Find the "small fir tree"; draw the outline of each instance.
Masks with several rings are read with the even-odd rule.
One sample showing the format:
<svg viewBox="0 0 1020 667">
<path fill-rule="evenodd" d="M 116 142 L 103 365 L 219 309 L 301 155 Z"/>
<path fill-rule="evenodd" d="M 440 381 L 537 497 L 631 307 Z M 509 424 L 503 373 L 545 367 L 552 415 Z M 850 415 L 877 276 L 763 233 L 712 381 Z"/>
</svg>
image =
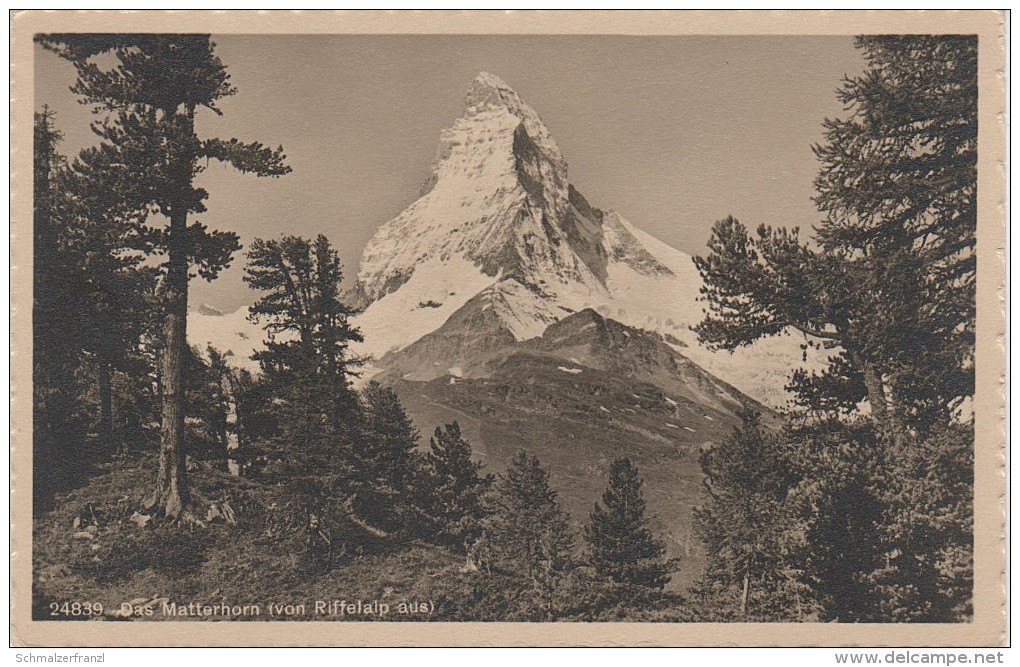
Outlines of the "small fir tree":
<svg viewBox="0 0 1020 667">
<path fill-rule="evenodd" d="M 643 482 L 636 468 L 628 458 L 620 458 L 611 463 L 609 485 L 600 502 L 596 502 L 590 515 L 589 525 L 585 528 L 584 535 L 588 548 L 588 561 L 600 576 L 607 577 L 618 583 L 635 585 L 661 590 L 670 580 L 669 573 L 675 565 L 664 558 L 666 550 L 663 542 L 655 538 L 648 527 L 648 519 L 645 514 L 646 505 L 641 490 Z"/>
<path fill-rule="evenodd" d="M 349 385 L 361 361 L 349 353 L 350 343 L 362 341 L 360 331 L 349 323 L 350 311 L 340 299 L 340 287 L 343 277 L 339 256 L 326 237 L 319 235 L 314 241 L 291 235 L 272 240 L 256 239 L 249 250 L 245 281 L 262 295 L 250 310 L 249 319 L 263 325 L 267 333 L 264 349 L 252 357 L 259 362 L 266 382 L 282 402 L 280 425 L 282 429 L 300 428 L 302 433 L 293 433 L 289 439 L 294 442 L 325 437 L 352 436 L 357 427 L 358 399 Z M 288 412 L 295 412 L 296 419 L 285 418 Z"/>
<path fill-rule="evenodd" d="M 361 392 L 363 429 L 355 442 L 352 486 L 353 498 L 351 505 L 355 515 L 369 525 L 388 533 L 400 531 L 413 532 L 419 526 L 418 513 L 413 501 L 413 485 L 419 474 L 420 459 L 416 452 L 420 435 L 404 410 L 393 390 L 372 380 Z"/>
<path fill-rule="evenodd" d="M 450 546 L 467 551 L 480 535 L 482 519 L 486 516 L 483 499 L 494 479 L 491 474 L 481 475 L 483 464 L 473 461 L 471 444 L 463 438 L 459 424 L 455 421 L 441 429 L 437 427 L 430 441 L 430 451 L 426 456 L 425 465 L 424 504 L 431 522 L 431 531 L 439 541 Z"/>
<path fill-rule="evenodd" d="M 797 597 L 800 593 L 799 573 L 787 557 L 798 525 L 787 496 L 799 479 L 781 438 L 763 428 L 757 413 L 747 411 L 742 416 L 742 424 L 724 441 L 702 452 L 700 459 L 708 499 L 705 505 L 695 509 L 695 531 L 705 544 L 708 560 L 706 583 L 722 590 L 727 598 L 734 592 L 739 618 L 754 616 L 770 618 L 796 616 Z"/>
<path fill-rule="evenodd" d="M 520 577 L 533 592 L 538 616 L 550 620 L 554 617 L 554 593 L 571 564 L 570 554 L 574 542 L 566 514 L 560 507 L 556 491 L 549 486 L 549 475 L 537 458 L 521 451 L 513 459 L 495 484 L 489 509 L 490 515 L 483 521 L 483 536 L 477 551 L 480 559 L 486 566 Z"/>
<path fill-rule="evenodd" d="M 349 517 L 357 462 L 354 450 L 361 418 L 357 395 L 351 387 L 351 379 L 359 362 L 349 353 L 349 343 L 361 340 L 360 332 L 348 322 L 350 313 L 338 296 L 342 275 L 339 257 L 326 238 L 320 235 L 313 241 L 289 235 L 277 240 L 255 239 L 249 250 L 245 281 L 262 294 L 248 316 L 263 325 L 267 333 L 265 349 L 254 354 L 263 372 L 257 386 L 248 387 L 240 409 L 247 445 L 255 445 L 259 450 L 244 453 L 249 473 L 257 473 L 284 486 L 303 515 L 311 552 L 331 566 L 340 533 Z M 255 410 L 271 406 L 272 420 L 265 420 Z M 251 442 L 259 434 L 263 439 Z"/>
</svg>

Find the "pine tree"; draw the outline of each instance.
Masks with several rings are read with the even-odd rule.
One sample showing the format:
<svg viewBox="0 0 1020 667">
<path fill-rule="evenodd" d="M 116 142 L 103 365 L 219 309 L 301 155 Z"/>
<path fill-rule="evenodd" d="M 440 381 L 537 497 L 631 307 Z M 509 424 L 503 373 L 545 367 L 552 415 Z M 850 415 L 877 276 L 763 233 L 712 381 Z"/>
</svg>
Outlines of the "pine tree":
<svg viewBox="0 0 1020 667">
<path fill-rule="evenodd" d="M 337 434 L 352 433 L 357 424 L 357 399 L 350 387 L 350 381 L 361 361 L 349 353 L 350 342 L 362 341 L 360 332 L 349 323 L 350 311 L 340 299 L 340 287 L 343 277 L 339 256 L 325 236 L 320 235 L 313 241 L 293 236 L 285 236 L 278 240 L 255 239 L 248 253 L 245 282 L 263 294 L 250 310 L 249 319 L 263 325 L 267 333 L 264 351 L 257 352 L 254 357 L 260 364 L 266 381 L 291 409 L 310 409 L 320 416 L 300 424 L 313 429 L 326 428 Z M 285 420 L 280 420 L 283 428 L 290 428 Z"/>
<path fill-rule="evenodd" d="M 973 395 L 975 310 L 977 150 L 977 37 L 961 35 L 858 36 L 855 43 L 868 64 L 864 74 L 846 78 L 836 95 L 850 114 L 824 122 L 825 143 L 814 148 L 823 166 L 815 182 L 818 206 L 827 216 L 817 228 L 817 242 L 830 254 L 853 257 L 870 279 L 864 287 L 874 289 L 892 285 L 882 295 L 885 318 L 871 323 L 887 330 L 880 340 L 883 365 L 905 421 L 920 427 L 946 418 L 966 396 Z"/>
<path fill-rule="evenodd" d="M 697 329 L 702 340 L 719 349 L 730 349 L 793 329 L 804 335 L 809 344 L 833 351 L 828 369 L 817 375 L 798 373 L 791 382 L 803 406 L 828 415 L 852 412 L 866 396 L 875 420 L 894 433 L 898 423 L 916 429 L 947 421 L 965 398 L 973 394 L 974 250 L 976 171 L 976 38 L 961 36 L 860 37 L 857 42 L 869 66 L 862 76 L 846 79 L 838 95 L 849 111 L 848 118 L 824 122 L 826 144 L 814 147 L 823 166 L 816 181 L 818 207 L 827 217 L 816 229 L 814 246 L 799 240 L 798 232 L 762 226 L 753 234 L 731 217 L 716 223 L 709 245 L 712 253 L 695 261 L 705 280 L 709 313 Z"/>
<path fill-rule="evenodd" d="M 231 383 L 236 409 L 236 424 L 238 448 L 232 455 L 238 463 L 240 475 L 248 477 L 259 477 L 266 462 L 263 444 L 271 439 L 279 432 L 273 408 L 273 395 L 269 385 L 246 369 L 233 369 Z"/>
<path fill-rule="evenodd" d="M 209 344 L 203 354 L 197 347 L 191 347 L 188 359 L 186 412 L 189 417 L 188 452 L 196 458 L 214 462 L 221 469 L 227 469 L 229 437 L 233 427 L 228 422 L 231 399 L 229 377 L 231 372 L 222 353 Z"/>
<path fill-rule="evenodd" d="M 141 343 L 149 325 L 154 271 L 143 265 L 135 226 L 145 214 L 130 210 L 124 203 L 120 185 L 89 169 L 79 158 L 69 164 L 55 149 L 60 136 L 53 127 L 53 114 L 46 110 L 36 116 L 36 171 L 34 293 L 35 382 L 37 443 L 50 453 L 37 459 L 58 466 L 47 471 L 39 487 L 40 494 L 53 483 L 62 484 L 68 473 L 82 472 L 90 462 L 114 451 L 114 408 L 115 384 L 124 382 L 129 374 L 141 379 L 147 377 L 148 363 Z M 118 406 L 122 426 L 139 420 L 130 414 L 131 409 L 143 407 L 144 386 L 138 386 L 140 392 Z"/>
<path fill-rule="evenodd" d="M 541 465 L 538 458 L 521 451 L 512 460 L 494 486 L 488 516 L 483 523 L 483 536 L 476 549 L 479 559 L 486 567 L 509 573 L 523 579 L 532 590 L 536 600 L 539 613 L 549 621 L 554 617 L 554 595 L 558 585 L 570 566 L 573 537 L 566 515 L 559 505 L 556 491 L 549 486 L 549 474 Z"/>
<path fill-rule="evenodd" d="M 459 424 L 455 421 L 441 429 L 437 427 L 430 441 L 430 450 L 426 457 L 425 466 L 426 479 L 422 488 L 423 503 L 433 524 L 432 530 L 440 541 L 454 547 L 468 551 L 481 534 L 481 520 L 486 516 L 484 505 L 484 497 L 494 480 L 491 474 L 481 475 L 483 464 L 472 460 L 472 449 L 470 443 L 463 438 Z"/>
<path fill-rule="evenodd" d="M 371 381 L 361 392 L 363 417 L 363 429 L 355 444 L 352 486 L 354 497 L 352 508 L 356 517 L 387 533 L 415 531 L 419 523 L 413 500 L 413 485 L 420 476 L 419 471 L 420 460 L 416 452 L 419 435 L 392 389 Z"/>
<path fill-rule="evenodd" d="M 831 350 L 828 369 L 820 376 L 795 375 L 791 384 L 802 407 L 827 415 L 852 413 L 866 397 L 877 420 L 885 420 L 888 401 L 877 340 L 882 331 L 867 326 L 882 308 L 883 292 L 870 291 L 862 267 L 816 250 L 800 239 L 798 229 L 774 229 L 763 224 L 752 234 L 732 216 L 716 222 L 708 244 L 711 254 L 693 259 L 706 283 L 701 290 L 710 308 L 704 320 L 694 328 L 700 339 L 712 349 L 731 350 L 762 338 L 784 334 L 791 328 L 804 336 L 808 346 Z"/>
<path fill-rule="evenodd" d="M 879 498 L 883 514 L 878 524 L 882 556 L 875 568 L 868 572 L 867 582 L 875 601 L 872 619 L 890 622 L 966 622 L 972 617 L 974 564 L 973 541 L 973 466 L 974 454 L 972 425 L 957 425 L 921 437 L 911 433 L 882 446 L 890 452 L 887 463 L 876 471 L 875 495 Z"/>
<path fill-rule="evenodd" d="M 811 344 L 832 351 L 829 366 L 822 374 L 795 373 L 790 382 L 808 419 L 795 436 L 803 477 L 796 490 L 807 546 L 795 557 L 822 605 L 822 617 L 849 621 L 956 619 L 967 614 L 972 544 L 969 534 L 972 481 L 953 472 L 944 488 L 931 477 L 938 474 L 924 463 L 932 457 L 969 469 L 958 409 L 973 395 L 974 367 L 977 107 L 977 39 L 971 36 L 865 36 L 856 40 L 867 64 L 863 74 L 845 79 L 837 95 L 846 108 L 845 118 L 824 121 L 825 142 L 814 149 L 821 163 L 815 202 L 825 215 L 809 245 L 791 231 L 760 227 L 753 235 L 731 217 L 715 226 L 708 256 L 695 260 L 705 280 L 710 312 L 697 329 L 701 339 L 725 350 L 792 329 L 801 332 Z M 723 541 L 728 517 L 718 514 L 719 530 L 709 530 Z M 871 415 L 858 415 L 857 404 L 867 397 Z"/>
<path fill-rule="evenodd" d="M 896 555 L 872 576 L 881 596 L 883 616 L 890 619 L 929 622 L 962 622 L 973 618 L 974 577 L 974 426 L 957 424 L 939 432 L 927 434 L 921 442 L 907 443 L 895 458 L 898 465 L 891 470 L 887 483 L 882 486 L 887 517 L 883 524 L 886 553 Z"/>
<path fill-rule="evenodd" d="M 211 281 L 228 262 L 239 245 L 235 233 L 210 231 L 199 222 L 187 223 L 189 214 L 205 212 L 206 191 L 194 186 L 194 179 L 204 168 L 202 158 L 228 162 L 240 171 L 276 177 L 289 172 L 281 149 L 271 150 L 257 143 L 244 144 L 236 140 L 200 139 L 195 132 L 195 113 L 202 107 L 219 114 L 215 103 L 235 91 L 208 35 L 140 34 L 54 34 L 36 36 L 38 41 L 75 65 L 78 76 L 72 91 L 105 118 L 92 126 L 102 142 L 99 147 L 83 152 L 82 160 L 122 185 L 120 192 L 128 208 L 145 208 L 164 215 L 169 224 L 149 237 L 153 252 L 166 256 L 162 297 L 165 304 L 161 377 L 162 401 L 162 430 L 158 477 L 148 505 L 157 507 L 166 517 L 180 518 L 188 501 L 184 441 L 184 367 L 187 350 L 186 327 L 189 266 L 194 264 L 197 274 Z"/>
<path fill-rule="evenodd" d="M 733 435 L 717 445 L 702 452 L 700 459 L 708 501 L 695 510 L 695 531 L 705 545 L 709 561 L 705 576 L 708 582 L 736 592 L 739 617 L 744 618 L 754 615 L 761 617 L 790 615 L 789 597 L 798 593 L 799 572 L 786 556 L 796 542 L 788 533 L 796 533 L 799 527 L 788 495 L 800 480 L 780 437 L 765 430 L 755 412 L 744 412 L 741 425 L 735 429 Z"/>
<path fill-rule="evenodd" d="M 609 485 L 600 502 L 596 502 L 590 515 L 590 521 L 583 534 L 588 546 L 588 560 L 600 576 L 611 578 L 614 582 L 641 586 L 661 590 L 670 580 L 669 573 L 675 566 L 664 558 L 666 550 L 663 542 L 655 538 L 648 527 L 648 519 L 645 515 L 646 506 L 641 490 L 643 482 L 631 460 L 623 457 L 611 463 Z"/>
<path fill-rule="evenodd" d="M 76 279 L 70 261 L 60 248 L 60 231 L 69 203 L 61 182 L 66 174 L 65 161 L 57 149 L 62 135 L 55 129 L 53 114 L 47 108 L 35 114 L 34 135 L 34 190 L 33 213 L 34 248 L 33 363 L 34 496 L 37 503 L 46 500 L 53 489 L 66 485 L 75 470 L 81 470 L 85 430 L 78 401 L 84 389 L 77 376 L 83 340 L 84 329 L 78 325 L 77 306 L 70 289 Z"/>
<path fill-rule="evenodd" d="M 349 311 L 338 298 L 342 274 L 338 255 L 323 235 L 313 241 L 287 235 L 279 240 L 255 239 L 248 252 L 245 281 L 262 294 L 249 311 L 251 320 L 262 323 L 267 333 L 265 349 L 253 355 L 263 369 L 259 386 L 248 398 L 258 399 L 265 390 L 272 399 L 273 421 L 260 453 L 262 474 L 288 486 L 305 513 L 309 530 L 314 522 L 338 520 L 354 491 L 352 487 L 357 463 L 354 449 L 362 419 L 357 396 L 350 385 L 358 361 L 349 353 L 350 342 L 362 340 L 359 331 L 349 323 Z M 242 419 L 252 424 L 248 405 L 242 406 Z"/>
<path fill-rule="evenodd" d="M 882 487 L 888 483 L 886 476 L 893 469 L 894 461 L 882 437 L 883 429 L 866 420 L 843 423 L 833 420 L 803 426 L 789 432 L 792 445 L 789 458 L 783 465 L 787 473 L 800 479 L 788 495 L 789 511 L 796 519 L 790 532 L 798 538 L 785 544 L 799 581 L 810 586 L 812 602 L 817 602 L 819 618 L 828 621 L 856 622 L 889 621 L 879 613 L 880 597 L 871 582 L 874 573 L 884 565 L 889 549 L 896 549 L 885 541 L 882 528 L 887 508 Z"/>
<path fill-rule="evenodd" d="M 100 147 L 83 150 L 66 169 L 63 182 L 69 203 L 62 221 L 61 246 L 76 276 L 69 287 L 79 305 L 77 324 L 89 332 L 82 345 L 88 368 L 87 374 L 97 390 L 99 409 L 97 433 L 101 448 L 109 453 L 114 445 L 113 384 L 131 374 L 137 377 L 150 375 L 151 358 L 142 347 L 163 340 L 158 331 L 160 306 L 157 292 L 158 270 L 144 261 L 152 248 L 153 232 L 144 225 L 149 216 L 149 208 L 135 197 L 135 185 L 109 170 L 110 155 Z"/>
</svg>

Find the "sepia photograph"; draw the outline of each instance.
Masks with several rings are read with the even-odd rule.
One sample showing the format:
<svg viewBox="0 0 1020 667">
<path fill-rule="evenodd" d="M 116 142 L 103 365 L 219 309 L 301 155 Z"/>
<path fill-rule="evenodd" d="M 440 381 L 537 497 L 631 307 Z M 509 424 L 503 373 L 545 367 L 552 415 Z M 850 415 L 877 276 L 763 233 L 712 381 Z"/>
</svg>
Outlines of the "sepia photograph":
<svg viewBox="0 0 1020 667">
<path fill-rule="evenodd" d="M 765 639 L 774 627 L 948 628 L 943 640 L 969 645 L 1002 641 L 1002 377 L 1001 258 L 982 259 L 978 243 L 1003 244 L 1002 172 L 978 170 L 991 132 L 990 165 L 1002 161 L 1001 80 L 987 96 L 983 71 L 1001 68 L 1001 13 L 941 14 L 942 30 L 885 29 L 875 20 L 827 34 L 756 32 L 754 15 L 737 32 L 676 30 L 676 34 L 432 33 L 321 27 L 316 31 L 193 21 L 192 28 L 138 30 L 115 21 L 14 26 L 32 66 L 22 84 L 32 129 L 15 195 L 32 217 L 18 220 L 24 337 L 11 339 L 30 370 L 13 395 L 30 431 L 17 434 L 11 501 L 25 509 L 21 604 L 36 637 L 165 622 L 238 629 L 237 645 L 272 643 L 260 628 L 279 622 L 338 623 L 492 627 L 512 638 L 517 626 L 556 623 L 568 645 L 572 626 L 593 638 L 619 624 L 646 624 L 657 631 L 763 624 L 738 644 L 846 644 L 847 640 Z M 682 645 L 681 635 L 659 634 L 658 645 Z M 977 317 L 981 293 L 998 309 Z"/>
</svg>

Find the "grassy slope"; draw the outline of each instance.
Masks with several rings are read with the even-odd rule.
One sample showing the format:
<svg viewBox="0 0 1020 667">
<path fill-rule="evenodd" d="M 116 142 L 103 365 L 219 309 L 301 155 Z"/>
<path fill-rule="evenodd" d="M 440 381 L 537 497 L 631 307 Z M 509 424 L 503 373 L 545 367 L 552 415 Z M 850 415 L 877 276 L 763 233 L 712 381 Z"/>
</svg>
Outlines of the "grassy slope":
<svg viewBox="0 0 1020 667">
<path fill-rule="evenodd" d="M 417 542 L 393 543 L 353 555 L 329 572 L 314 566 L 303 555 L 304 538 L 299 531 L 288 534 L 278 530 L 282 499 L 277 488 L 234 477 L 203 465 L 191 471 L 193 520 L 185 527 L 150 521 L 143 527 L 133 518 L 155 476 L 155 460 L 148 458 L 105 466 L 82 487 L 55 499 L 54 508 L 35 517 L 33 549 L 33 610 L 36 620 L 75 620 L 50 614 L 51 603 L 102 603 L 104 620 L 203 620 L 198 617 L 164 616 L 161 599 L 178 604 L 260 605 L 261 615 L 215 615 L 213 620 L 380 620 L 380 616 L 315 615 L 315 601 L 380 602 L 390 606 L 388 621 L 541 620 L 519 615 L 536 596 L 505 575 L 466 571 L 464 558 L 437 546 Z M 692 620 L 683 597 L 594 585 L 577 569 L 559 593 L 560 617 L 565 620 L 667 621 Z M 154 615 L 123 618 L 118 612 L 125 601 L 137 605 L 150 603 Z M 236 523 L 207 519 L 208 508 L 226 503 L 232 508 Z M 271 614 L 270 604 L 305 605 L 305 615 Z M 435 611 L 399 614 L 399 603 L 430 602 Z"/>
<path fill-rule="evenodd" d="M 734 416 L 678 401 L 674 407 L 658 387 L 587 368 L 580 375 L 561 372 L 562 361 L 537 355 L 515 355 L 494 378 L 464 379 L 438 378 L 430 382 L 398 381 L 393 385 L 410 416 L 427 436 L 432 426 L 457 420 L 489 472 L 501 472 L 515 452 L 523 448 L 537 455 L 550 472 L 552 482 L 578 529 L 586 520 L 593 504 L 606 488 L 609 464 L 615 457 L 628 456 L 636 463 L 645 481 L 644 491 L 655 532 L 666 540 L 669 556 L 683 558 L 682 570 L 675 575 L 669 590 L 683 590 L 700 575 L 704 559 L 691 530 L 692 510 L 702 499 L 701 474 L 698 458 L 700 448 L 727 436 L 735 422 Z"/>
<path fill-rule="evenodd" d="M 143 528 L 130 518 L 138 508 L 155 476 L 155 461 L 147 459 L 137 462 L 106 466 L 85 486 L 56 499 L 53 510 L 38 516 L 35 522 L 33 596 L 36 619 L 50 619 L 50 602 L 101 602 L 108 613 L 124 602 L 141 599 L 166 598 L 179 604 L 192 602 L 242 604 L 307 603 L 310 610 L 314 600 L 398 600 L 431 599 L 441 605 L 439 618 L 454 612 L 457 606 L 444 603 L 465 576 L 460 571 L 464 559 L 435 546 L 417 544 L 401 545 L 399 550 L 353 557 L 346 565 L 327 573 L 311 568 L 301 556 L 302 544 L 300 536 L 267 537 L 274 512 L 275 490 L 204 467 L 192 471 L 193 496 L 192 512 L 203 522 L 186 528 L 157 525 L 151 521 Z M 227 499 L 237 518 L 233 526 L 218 518 L 205 522 L 209 506 Z M 74 535 L 91 531 L 92 538 Z"/>
</svg>

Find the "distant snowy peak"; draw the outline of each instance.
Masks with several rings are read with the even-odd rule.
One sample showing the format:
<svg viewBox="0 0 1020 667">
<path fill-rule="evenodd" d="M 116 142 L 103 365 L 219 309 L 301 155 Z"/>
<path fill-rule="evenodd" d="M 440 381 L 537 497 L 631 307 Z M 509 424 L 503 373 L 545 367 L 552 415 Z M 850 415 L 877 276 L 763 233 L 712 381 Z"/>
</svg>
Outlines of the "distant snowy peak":
<svg viewBox="0 0 1020 667">
<path fill-rule="evenodd" d="M 376 360 L 369 372 L 381 372 L 394 363 L 415 378 L 426 378 L 446 368 L 440 358 L 460 368 L 459 356 L 469 357 L 510 337 L 520 343 L 543 335 L 551 324 L 588 309 L 635 329 L 655 332 L 672 349 L 755 399 L 775 406 L 786 400 L 782 389 L 792 361 L 801 357 L 800 341 L 790 337 L 767 340 L 731 354 L 714 352 L 701 346 L 690 328 L 703 318 L 703 305 L 699 300 L 702 280 L 690 256 L 645 233 L 614 212 L 594 207 L 568 180 L 567 163 L 542 119 L 500 78 L 483 72 L 470 84 L 462 115 L 441 134 L 437 156 L 423 194 L 397 217 L 381 226 L 364 251 L 352 299 L 360 312 L 355 319 L 366 339 L 353 349 Z"/>
<path fill-rule="evenodd" d="M 464 117 L 468 118 L 490 111 L 504 111 L 510 114 L 522 124 L 524 130 L 536 147 L 552 162 L 562 168 L 562 178 L 566 180 L 566 164 L 559 149 L 548 130 L 535 110 L 525 103 L 516 92 L 497 76 L 483 71 L 473 81 L 466 96 Z"/>
<path fill-rule="evenodd" d="M 636 270 L 667 273 L 670 269 L 659 265 L 619 226 L 616 216 L 593 207 L 567 180 L 567 163 L 541 118 L 508 85 L 493 74 L 482 73 L 473 81 L 467 93 L 464 112 L 440 137 L 438 154 L 422 196 L 398 216 L 381 227 L 367 245 L 359 267 L 357 293 L 360 306 L 375 302 L 406 284 L 420 267 L 435 260 L 464 259 L 489 277 L 511 277 L 532 289 L 545 290 L 555 285 L 581 284 L 593 290 L 605 290 L 610 260 L 630 262 Z"/>
<path fill-rule="evenodd" d="M 364 376 L 385 372 L 409 379 L 430 379 L 452 367 L 469 372 L 465 360 L 542 336 L 551 325 L 587 309 L 635 330 L 654 331 L 663 345 L 760 402 L 779 407 L 787 400 L 782 390 L 794 362 L 802 356 L 801 340 L 791 336 L 768 339 L 731 353 L 713 352 L 700 345 L 690 328 L 703 318 L 703 305 L 699 300 L 702 280 L 690 256 L 643 232 L 615 212 L 596 209 L 567 179 L 567 164 L 540 116 L 498 77 L 483 72 L 470 84 L 463 113 L 441 136 L 437 157 L 424 193 L 402 213 L 380 227 L 363 252 L 356 284 L 346 297 L 358 313 L 352 322 L 362 330 L 365 341 L 351 346 L 355 354 L 373 359 Z M 240 363 L 249 363 L 251 353 L 260 347 L 265 334 L 241 312 L 225 316 L 208 311 L 189 314 L 189 340 L 203 347 L 208 341 L 235 354 Z M 808 358 L 825 353 L 808 350 Z"/>
</svg>

